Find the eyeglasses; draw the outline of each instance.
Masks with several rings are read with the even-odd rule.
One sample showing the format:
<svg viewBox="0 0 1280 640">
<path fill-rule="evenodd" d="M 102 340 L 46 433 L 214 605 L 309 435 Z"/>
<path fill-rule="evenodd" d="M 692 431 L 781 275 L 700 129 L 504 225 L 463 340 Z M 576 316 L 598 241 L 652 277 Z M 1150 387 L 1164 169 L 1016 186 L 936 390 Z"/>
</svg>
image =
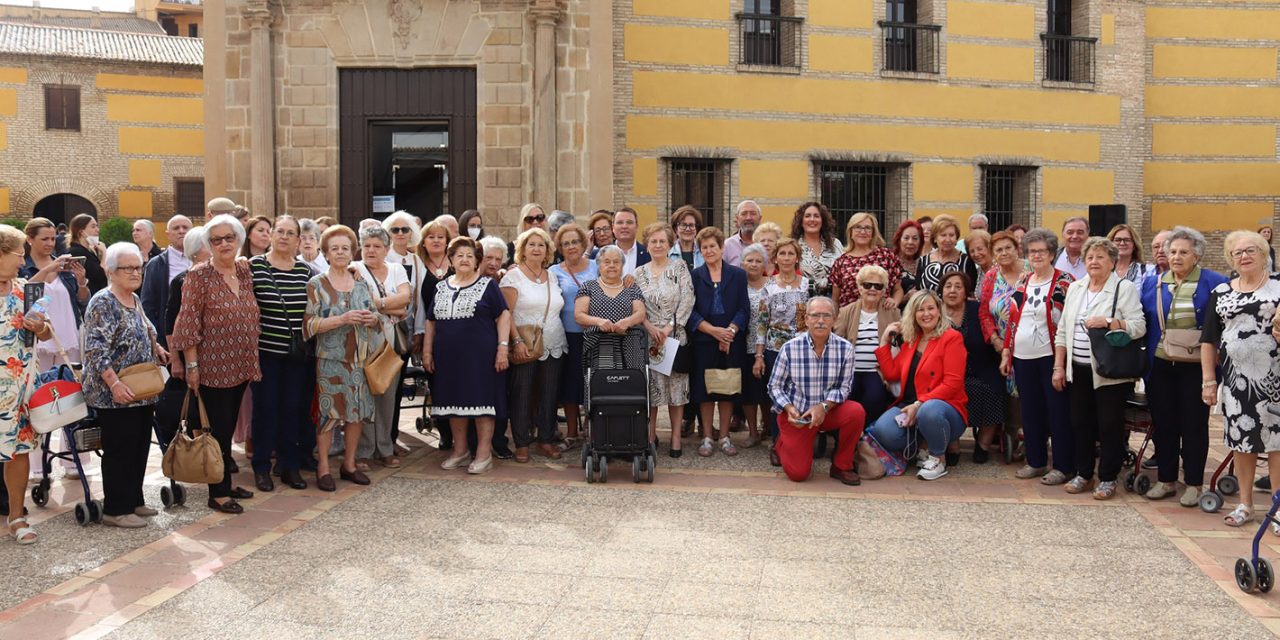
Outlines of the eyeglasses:
<svg viewBox="0 0 1280 640">
<path fill-rule="evenodd" d="M 211 246 L 219 246 L 226 243 L 235 243 L 236 239 L 236 234 L 232 233 L 227 235 L 212 237 L 214 236 L 209 237 L 209 242 Z"/>
<path fill-rule="evenodd" d="M 676 228 L 683 230 L 696 230 L 697 228 L 696 223 L 690 223 L 680 223 Z"/>
<path fill-rule="evenodd" d="M 581 240 L 574 238 L 576 239 L 567 239 L 561 242 L 560 245 L 562 248 L 566 248 L 578 246 L 582 245 Z"/>
<path fill-rule="evenodd" d="M 865 282 L 858 285 L 864 289 L 879 291 L 883 290 L 887 287 L 884 283 L 876 282 Z"/>
<path fill-rule="evenodd" d="M 408 234 L 412 231 L 411 227 L 404 226 L 406 227 L 393 227 L 389 230 L 393 234 Z"/>
<path fill-rule="evenodd" d="M 1047 255 L 1051 252 L 1046 248 L 1039 248 L 1037 249 L 1028 249 L 1027 253 L 1030 257 L 1030 255 Z"/>
<path fill-rule="evenodd" d="M 1133 242 L 1131 238 L 1123 237 L 1116 237 L 1111 241 L 1115 244 L 1132 244 Z"/>
<path fill-rule="evenodd" d="M 874 227 L 867 225 L 856 225 L 852 227 L 852 231 L 859 232 L 864 232 L 869 233 L 874 232 Z"/>
<path fill-rule="evenodd" d="M 612 228 L 608 226 L 599 226 L 592 229 L 593 233 L 600 234 L 608 233 Z"/>
<path fill-rule="evenodd" d="M 120 266 L 116 268 L 116 271 L 122 272 L 133 275 L 140 274 L 143 270 L 143 266 Z"/>
<path fill-rule="evenodd" d="M 525 216 L 523 219 L 524 223 L 527 224 L 540 223 L 546 221 L 546 216 L 542 214 L 531 216 Z"/>
<path fill-rule="evenodd" d="M 1246 247 L 1242 249 L 1234 250 L 1230 252 L 1231 257 L 1236 258 L 1244 257 L 1245 256 L 1254 257 L 1259 254 L 1259 250 L 1255 247 Z"/>
</svg>

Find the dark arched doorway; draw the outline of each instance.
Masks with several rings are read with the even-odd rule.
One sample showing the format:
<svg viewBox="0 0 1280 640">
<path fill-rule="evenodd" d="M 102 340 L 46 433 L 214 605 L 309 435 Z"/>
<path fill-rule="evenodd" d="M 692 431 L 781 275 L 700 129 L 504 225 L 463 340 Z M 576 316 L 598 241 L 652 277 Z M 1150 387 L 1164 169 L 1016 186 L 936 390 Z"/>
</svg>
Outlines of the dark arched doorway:
<svg viewBox="0 0 1280 640">
<path fill-rule="evenodd" d="M 87 213 L 97 217 L 96 207 L 87 199 L 74 194 L 54 194 L 44 198 L 35 205 L 33 212 L 33 217 L 44 217 L 56 224 L 69 222 L 71 218 L 78 214 Z"/>
</svg>

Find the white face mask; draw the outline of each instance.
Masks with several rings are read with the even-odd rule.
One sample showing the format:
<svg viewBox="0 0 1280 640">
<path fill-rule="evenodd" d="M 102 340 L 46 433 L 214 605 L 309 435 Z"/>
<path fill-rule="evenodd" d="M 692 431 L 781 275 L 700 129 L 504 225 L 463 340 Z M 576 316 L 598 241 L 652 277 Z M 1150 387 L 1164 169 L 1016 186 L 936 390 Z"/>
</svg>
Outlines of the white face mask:
<svg viewBox="0 0 1280 640">
<path fill-rule="evenodd" d="M 86 240 L 89 245 L 95 245 L 99 243 L 99 236 L 95 235 L 86 236 Z"/>
<path fill-rule="evenodd" d="M 467 230 L 468 235 L 474 240 L 478 239 L 482 231 L 482 229 L 478 227 L 468 227 Z"/>
</svg>

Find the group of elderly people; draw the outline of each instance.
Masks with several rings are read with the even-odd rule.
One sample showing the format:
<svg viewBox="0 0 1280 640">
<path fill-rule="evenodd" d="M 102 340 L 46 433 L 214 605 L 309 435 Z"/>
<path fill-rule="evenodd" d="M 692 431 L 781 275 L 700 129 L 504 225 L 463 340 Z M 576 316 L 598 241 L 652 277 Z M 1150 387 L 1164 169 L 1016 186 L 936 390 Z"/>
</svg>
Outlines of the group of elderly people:
<svg viewBox="0 0 1280 640">
<path fill-rule="evenodd" d="M 1226 236 L 1231 279 L 1199 265 L 1208 250 L 1202 234 L 1184 226 L 1158 233 L 1147 265 L 1137 230 L 1120 224 L 1105 237 L 1087 237 L 1078 218 L 1064 224 L 1065 250 L 1048 229 L 986 231 L 986 218 L 971 218 L 966 239 L 950 217 L 903 222 L 887 243 L 875 215 L 860 213 L 848 219 L 842 244 L 828 208 L 810 201 L 796 209 L 789 233 L 760 219 L 759 205 L 747 200 L 736 208 L 734 235 L 703 225 L 702 211 L 687 206 L 639 231 L 635 211 L 597 211 L 584 227 L 526 204 L 512 244 L 486 233 L 478 211 L 424 225 L 403 211 L 353 230 L 332 220 L 258 219 L 215 211 L 201 228 L 178 215 L 166 228 L 169 248 L 145 254 L 132 242 L 100 250 L 104 285 L 95 291 L 85 262 L 52 255 L 52 225 L 33 220 L 25 233 L 0 225 L 0 290 L 10 291 L 1 308 L 0 355 L 9 361 L 0 445 L 9 503 L 21 506 L 36 436 L 20 410 L 32 376 L 53 362 L 36 362 L 39 346 L 67 325 L 80 324 L 85 394 L 103 424 L 104 523 L 122 527 L 141 527 L 155 511 L 144 503 L 142 484 L 157 404 L 190 393 L 201 401 L 224 458 L 224 476 L 209 486 L 208 508 L 234 514 L 253 493 L 233 484 L 232 440 L 246 392 L 252 388 L 252 464 L 256 489 L 274 491 L 273 475 L 294 489 L 309 486 L 301 471 L 312 470 L 320 490 L 336 490 L 329 454 L 341 454 L 337 478 L 366 485 L 371 462 L 398 468 L 399 378 L 375 395 L 366 374 L 376 355 L 419 356 L 429 375 L 445 468 L 484 474 L 500 459 L 561 458 L 580 438 L 587 367 L 647 368 L 677 351 L 669 374 L 650 369 L 650 439 L 657 443 L 657 418 L 664 406 L 671 422 L 670 456 L 682 456 L 686 406 L 701 415 L 699 455 L 732 454 L 770 439 L 770 460 L 795 481 L 808 478 L 819 432 L 839 434 L 830 474 L 844 484 L 860 483 L 853 453 L 860 439 L 917 464 L 921 480 L 941 479 L 959 460 L 959 437 L 974 428 L 974 462 L 985 463 L 1003 425 L 1021 422 L 1026 462 L 1014 475 L 1103 499 L 1113 497 L 1128 443 L 1123 416 L 1139 376 L 1112 379 L 1100 374 L 1099 336 L 1118 350 L 1135 341 L 1146 348 L 1145 384 L 1155 427 L 1157 481 L 1145 495 L 1153 500 L 1174 496 L 1183 471 L 1182 505 L 1196 505 L 1204 482 L 1210 407 L 1221 402 L 1240 481 L 1251 487 L 1259 453 L 1280 466 L 1280 418 L 1267 411 L 1280 384 L 1280 349 L 1271 327 L 1280 299 L 1265 237 L 1243 230 Z M 139 400 L 118 373 L 131 365 L 152 362 L 169 367 L 173 376 L 164 395 Z M 21 273 L 45 284 L 53 302 L 44 313 L 23 313 Z M 17 507 L 9 521 L 9 532 L 22 544 L 38 537 Z M 1254 517 L 1246 501 L 1225 517 L 1226 524 L 1239 527 Z M 734 415 L 742 415 L 750 433 L 737 444 L 729 437 Z"/>
</svg>

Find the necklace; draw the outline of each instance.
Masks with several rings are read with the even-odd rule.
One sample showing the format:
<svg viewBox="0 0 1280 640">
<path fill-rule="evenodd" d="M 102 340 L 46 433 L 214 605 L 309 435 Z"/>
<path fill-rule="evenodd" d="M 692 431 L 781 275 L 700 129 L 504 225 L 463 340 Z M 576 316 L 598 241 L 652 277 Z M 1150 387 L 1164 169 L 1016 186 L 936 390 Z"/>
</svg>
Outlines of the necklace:
<svg viewBox="0 0 1280 640">
<path fill-rule="evenodd" d="M 534 275 L 532 268 L 523 265 L 520 267 L 525 270 L 529 276 L 530 279 L 535 283 L 542 284 L 542 277 L 546 274 L 545 270 L 541 270 L 537 275 Z"/>
<path fill-rule="evenodd" d="M 442 258 L 439 262 L 429 256 L 428 254 L 427 259 L 428 263 L 434 275 L 438 278 L 443 277 L 447 271 L 447 259 Z"/>
<path fill-rule="evenodd" d="M 1264 286 L 1267 281 L 1266 277 L 1261 278 L 1257 284 L 1246 283 L 1245 279 L 1242 275 L 1238 281 L 1239 292 L 1244 293 L 1250 293 L 1255 292 L 1263 286 Z M 1246 285 L 1251 288 L 1246 289 Z"/>
<path fill-rule="evenodd" d="M 791 277 L 783 277 L 783 273 L 781 269 L 775 279 L 785 288 L 790 288 L 798 283 L 799 277 L 793 270 L 788 274 Z"/>
<path fill-rule="evenodd" d="M 620 289 L 624 286 L 621 281 L 615 284 L 606 283 L 603 279 L 599 279 L 598 281 L 602 288 L 613 289 Z"/>
</svg>

